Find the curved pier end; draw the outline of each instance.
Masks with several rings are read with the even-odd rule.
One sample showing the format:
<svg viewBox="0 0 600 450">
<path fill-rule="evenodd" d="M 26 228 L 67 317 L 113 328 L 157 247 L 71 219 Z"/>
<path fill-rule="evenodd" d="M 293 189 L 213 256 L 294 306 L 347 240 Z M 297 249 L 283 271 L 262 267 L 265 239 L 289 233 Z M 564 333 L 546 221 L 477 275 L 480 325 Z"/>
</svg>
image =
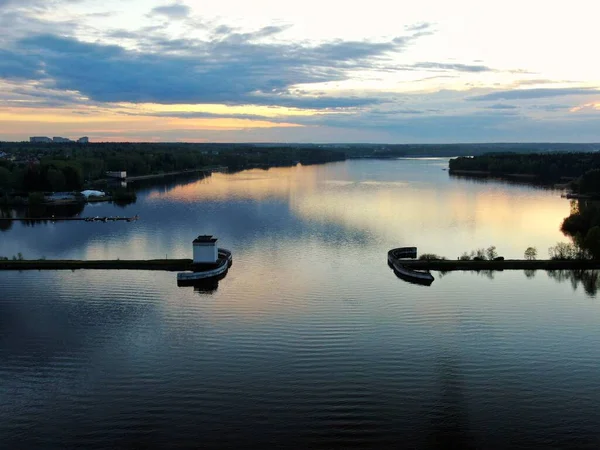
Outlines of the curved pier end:
<svg viewBox="0 0 600 450">
<path fill-rule="evenodd" d="M 190 272 L 181 272 L 177 274 L 177 280 L 178 286 L 188 286 L 198 284 L 198 282 L 213 279 L 223 279 L 232 264 L 232 252 L 226 249 L 220 248 L 218 250 L 218 258 L 216 262 L 207 264 L 205 263 L 192 263 Z"/>
<path fill-rule="evenodd" d="M 403 280 L 411 283 L 430 286 L 433 282 L 434 278 L 428 270 L 416 270 L 405 265 L 403 259 L 413 259 L 417 258 L 417 247 L 400 247 L 388 251 L 388 264 L 394 271 L 397 276 Z"/>
</svg>

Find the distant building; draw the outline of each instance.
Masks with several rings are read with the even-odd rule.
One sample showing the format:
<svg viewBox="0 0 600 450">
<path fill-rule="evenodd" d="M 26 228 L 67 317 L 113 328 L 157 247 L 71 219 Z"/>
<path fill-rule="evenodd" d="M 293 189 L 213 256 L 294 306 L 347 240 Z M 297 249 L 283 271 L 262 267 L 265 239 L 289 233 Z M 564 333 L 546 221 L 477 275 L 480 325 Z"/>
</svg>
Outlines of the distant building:
<svg viewBox="0 0 600 450">
<path fill-rule="evenodd" d="M 200 263 L 215 263 L 218 258 L 218 249 L 216 245 L 217 239 L 210 235 L 201 235 L 193 241 L 193 263 L 197 264 Z"/>
<path fill-rule="evenodd" d="M 125 171 L 108 171 L 107 173 L 106 171 L 106 176 L 110 178 L 122 179 L 126 179 L 127 177 L 127 172 Z"/>
<path fill-rule="evenodd" d="M 61 137 L 53 137 L 52 140 L 52 142 L 57 143 L 68 143 L 73 142 L 73 141 L 67 138 Z"/>
<path fill-rule="evenodd" d="M 8 158 L 8 154 L 7 154 L 4 152 L 0 151 L 0 159 Z"/>
<path fill-rule="evenodd" d="M 52 139 L 48 137 L 30 137 L 30 142 L 33 143 L 48 143 L 52 142 Z"/>
<path fill-rule="evenodd" d="M 87 137 L 82 137 L 77 140 L 77 143 L 84 144 L 88 144 L 89 142 L 89 138 Z"/>
</svg>

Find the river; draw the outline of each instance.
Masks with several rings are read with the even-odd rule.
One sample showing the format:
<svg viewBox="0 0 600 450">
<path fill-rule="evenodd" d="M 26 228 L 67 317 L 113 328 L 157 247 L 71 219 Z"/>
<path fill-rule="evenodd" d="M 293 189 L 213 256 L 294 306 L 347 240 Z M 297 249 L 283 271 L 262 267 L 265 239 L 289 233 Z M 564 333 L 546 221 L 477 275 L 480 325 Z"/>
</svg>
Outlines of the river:
<svg viewBox="0 0 600 450">
<path fill-rule="evenodd" d="M 307 448 L 387 447 L 434 448 L 597 448 L 600 444 L 600 308 L 597 302 L 595 273 L 580 277 L 565 273 L 507 271 L 484 274 L 434 272 L 435 280 L 429 288 L 400 281 L 385 263 L 389 248 L 416 245 L 420 251 L 455 258 L 464 252 L 492 245 L 506 258 L 521 258 L 527 246 L 537 247 L 540 258 L 546 258 L 548 247 L 567 240 L 558 229 L 571 206 L 557 191 L 500 182 L 452 178 L 445 169 L 448 159 L 434 159 L 356 160 L 323 165 L 261 170 L 161 182 L 139 189 L 137 202 L 124 208 L 109 204 L 87 205 L 81 216 L 140 216 L 139 222 L 15 224 L 0 232 L 0 256 L 21 253 L 27 258 L 127 259 L 191 257 L 191 242 L 198 234 L 215 234 L 220 245 L 233 251 L 234 263 L 227 276 L 211 289 L 178 288 L 175 273 L 131 271 L 0 272 L 0 439 L 7 448 L 39 447 L 56 448 L 273 447 L 278 445 Z"/>
</svg>

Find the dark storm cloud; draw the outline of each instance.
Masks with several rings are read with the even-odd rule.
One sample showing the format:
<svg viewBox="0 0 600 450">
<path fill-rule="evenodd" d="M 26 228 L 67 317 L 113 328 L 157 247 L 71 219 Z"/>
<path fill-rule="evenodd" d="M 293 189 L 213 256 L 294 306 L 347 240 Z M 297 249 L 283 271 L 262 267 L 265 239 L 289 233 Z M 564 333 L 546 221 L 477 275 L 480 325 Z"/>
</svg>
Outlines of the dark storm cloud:
<svg viewBox="0 0 600 450">
<path fill-rule="evenodd" d="M 173 4 L 165 5 L 156 7 L 151 10 L 151 15 L 160 15 L 165 16 L 171 19 L 183 19 L 188 17 L 191 11 L 190 7 L 182 4 L 175 3 Z"/>
<path fill-rule="evenodd" d="M 600 95 L 600 90 L 591 88 L 540 88 L 538 89 L 524 89 L 494 92 L 487 94 L 470 97 L 466 100 L 479 101 L 512 100 L 520 100 L 537 99 L 561 96 L 594 95 Z"/>
<path fill-rule="evenodd" d="M 346 41 L 341 40 L 310 46 L 294 43 L 260 43 L 259 39 L 281 32 L 285 27 L 269 26 L 252 33 L 231 33 L 205 41 L 182 39 L 166 39 L 155 35 L 146 37 L 141 46 L 145 51 L 128 50 L 120 46 L 80 41 L 74 38 L 45 34 L 21 39 L 3 54 L 7 62 L 0 66 L 4 77 L 44 80 L 51 80 L 53 88 L 78 91 L 96 101 L 105 102 L 208 103 L 273 105 L 308 108 L 332 108 L 360 106 L 379 102 L 376 98 L 348 97 L 307 96 L 290 91 L 290 87 L 298 84 L 337 81 L 347 79 L 351 70 L 366 70 L 387 62 L 390 53 L 401 51 L 414 37 L 399 37 L 386 42 Z M 120 33 L 121 37 L 134 37 Z"/>
<path fill-rule="evenodd" d="M 33 57 L 26 55 L 22 55 L 0 49 L 0 78 L 9 79 L 33 79 L 39 77 L 39 66 Z"/>
</svg>

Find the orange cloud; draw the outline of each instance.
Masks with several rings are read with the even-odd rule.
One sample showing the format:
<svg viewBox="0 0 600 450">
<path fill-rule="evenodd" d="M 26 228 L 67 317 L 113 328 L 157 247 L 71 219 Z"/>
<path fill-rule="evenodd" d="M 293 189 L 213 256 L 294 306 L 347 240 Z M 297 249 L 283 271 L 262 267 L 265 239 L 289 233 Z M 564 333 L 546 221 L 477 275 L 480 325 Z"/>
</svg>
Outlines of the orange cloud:
<svg viewBox="0 0 600 450">
<path fill-rule="evenodd" d="M 573 113 L 586 109 L 589 109 L 600 110 L 600 102 L 590 102 L 592 103 L 587 103 L 570 109 L 570 112 Z"/>
</svg>

